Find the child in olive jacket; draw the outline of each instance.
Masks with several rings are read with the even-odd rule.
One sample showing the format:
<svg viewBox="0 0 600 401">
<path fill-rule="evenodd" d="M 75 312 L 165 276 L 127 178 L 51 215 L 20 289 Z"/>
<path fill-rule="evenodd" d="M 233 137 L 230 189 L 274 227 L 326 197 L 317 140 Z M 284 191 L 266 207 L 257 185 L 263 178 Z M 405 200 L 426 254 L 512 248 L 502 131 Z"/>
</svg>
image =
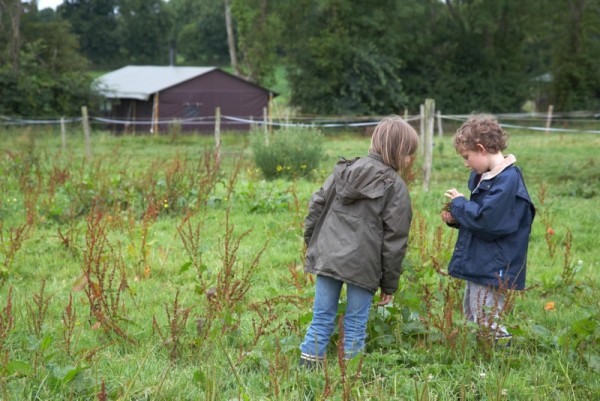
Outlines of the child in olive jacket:
<svg viewBox="0 0 600 401">
<path fill-rule="evenodd" d="M 344 358 L 351 358 L 361 351 L 365 343 L 367 319 L 374 294 L 381 288 L 380 306 L 389 303 L 398 286 L 402 261 L 406 251 L 412 215 L 410 198 L 406 185 L 397 173 L 408 166 L 417 148 L 418 136 L 414 129 L 400 117 L 392 116 L 383 119 L 374 130 L 368 156 L 351 160 L 341 160 L 321 188 L 312 195 L 305 223 L 304 239 L 307 246 L 305 271 L 317 275 L 312 322 L 300 347 L 301 353 L 300 365 L 314 367 L 323 361 L 331 335 L 334 331 L 341 289 L 346 284 L 347 305 L 343 321 Z"/>
<path fill-rule="evenodd" d="M 514 164 L 517 159 L 512 155 L 505 156 L 501 153 L 507 146 L 507 134 L 492 116 L 483 114 L 471 116 L 459 129 L 454 139 L 454 147 L 463 158 L 465 166 L 472 170 L 468 182 L 471 195 L 469 201 L 455 189 L 449 189 L 445 195 L 452 200 L 448 211 L 441 211 L 442 221 L 460 230 L 448 270 L 451 276 L 465 280 L 464 312 L 467 319 L 492 329 L 497 340 L 502 338 L 505 343 L 510 342 L 510 336 L 506 329 L 496 322 L 504 306 L 506 290 L 523 290 L 525 286 L 528 243 L 535 211 L 520 171 Z"/>
</svg>

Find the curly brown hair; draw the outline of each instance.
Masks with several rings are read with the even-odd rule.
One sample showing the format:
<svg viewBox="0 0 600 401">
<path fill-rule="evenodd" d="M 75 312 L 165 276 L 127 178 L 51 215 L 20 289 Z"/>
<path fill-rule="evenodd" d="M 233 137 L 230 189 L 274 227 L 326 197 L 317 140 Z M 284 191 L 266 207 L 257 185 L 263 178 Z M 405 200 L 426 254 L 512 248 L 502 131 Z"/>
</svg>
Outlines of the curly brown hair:
<svg viewBox="0 0 600 401">
<path fill-rule="evenodd" d="M 496 118 L 489 114 L 476 114 L 469 117 L 456 132 L 453 145 L 457 151 L 464 150 L 475 150 L 480 143 L 489 153 L 497 153 L 507 148 L 508 133 L 502 129 Z"/>
</svg>

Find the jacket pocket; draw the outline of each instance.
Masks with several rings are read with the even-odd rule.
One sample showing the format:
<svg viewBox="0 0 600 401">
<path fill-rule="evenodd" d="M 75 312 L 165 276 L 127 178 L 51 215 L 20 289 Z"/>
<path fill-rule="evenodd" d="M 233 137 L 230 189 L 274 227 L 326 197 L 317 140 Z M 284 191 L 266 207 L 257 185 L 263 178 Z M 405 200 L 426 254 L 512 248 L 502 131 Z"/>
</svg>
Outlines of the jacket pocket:
<svg viewBox="0 0 600 401">
<path fill-rule="evenodd" d="M 468 255 L 468 261 L 464 264 L 465 274 L 469 276 L 492 282 L 497 282 L 501 271 L 506 270 L 507 262 L 501 248 L 496 241 L 485 241 L 472 237 L 471 242 L 472 251 Z"/>
</svg>

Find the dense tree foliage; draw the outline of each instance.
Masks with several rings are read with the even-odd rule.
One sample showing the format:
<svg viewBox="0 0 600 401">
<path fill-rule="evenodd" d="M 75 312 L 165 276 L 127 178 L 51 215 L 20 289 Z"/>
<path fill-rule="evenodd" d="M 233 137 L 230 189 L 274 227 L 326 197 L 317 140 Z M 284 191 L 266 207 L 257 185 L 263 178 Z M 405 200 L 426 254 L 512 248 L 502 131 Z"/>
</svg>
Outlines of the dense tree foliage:
<svg viewBox="0 0 600 401">
<path fill-rule="evenodd" d="M 210 66 L 228 64 L 229 60 L 225 22 L 224 8 L 222 2 L 213 0 L 170 0 L 169 4 L 176 22 L 173 26 L 173 39 L 175 37 L 177 53 L 182 57 L 185 64 Z"/>
<path fill-rule="evenodd" d="M 71 32 L 78 36 L 81 51 L 96 68 L 111 68 L 118 65 L 120 61 L 118 24 L 117 15 L 117 0 L 73 0 L 62 3 L 57 9 L 57 13 L 71 24 Z"/>
<path fill-rule="evenodd" d="M 164 65 L 169 63 L 170 49 L 173 39 L 169 35 L 173 22 L 170 10 L 163 0 L 118 0 L 120 21 L 118 31 L 121 42 L 121 49 L 128 64 L 155 64 Z"/>
<path fill-rule="evenodd" d="M 370 114 L 401 113 L 406 107 L 414 113 L 425 97 L 435 97 L 437 106 L 446 113 L 467 113 L 473 111 L 507 112 L 520 111 L 526 101 L 535 99 L 542 108 L 552 103 L 557 111 L 598 109 L 600 101 L 600 0 L 527 0 L 366 0 L 358 2 L 329 0 L 64 0 L 55 13 L 51 10 L 38 11 L 36 1 L 0 0 L 0 112 L 7 114 L 35 115 L 63 114 L 79 105 L 89 94 L 89 78 L 81 72 L 87 69 L 110 69 L 129 64 L 166 65 L 176 49 L 178 64 L 227 66 L 235 58 L 234 72 L 258 84 L 272 86 L 276 68 L 283 68 L 287 73 L 291 103 L 302 113 L 327 114 Z M 231 15 L 229 34 L 226 28 L 226 15 Z"/>
<path fill-rule="evenodd" d="M 273 84 L 274 69 L 278 62 L 277 52 L 281 38 L 282 23 L 275 2 L 264 0 L 237 0 L 232 3 L 232 13 L 237 27 L 237 43 L 239 60 L 238 71 L 248 80 L 265 85 Z"/>
<path fill-rule="evenodd" d="M 398 2 L 391 0 L 382 0 L 354 3 L 331 0 L 318 1 L 308 0 L 300 0 L 288 3 L 282 8 L 285 25 L 283 41 L 293 104 L 301 108 L 304 113 L 337 114 L 357 113 L 364 114 L 397 112 L 406 103 L 399 76 L 401 61 L 392 45 L 396 40 L 393 35 L 394 29 L 387 16 L 395 13 Z"/>
<path fill-rule="evenodd" d="M 553 79 L 551 98 L 558 110 L 573 110 L 591 108 L 598 110 L 600 106 L 600 0 L 570 0 L 569 1 L 557 2 L 547 6 L 553 11 L 550 17 L 554 27 L 551 38 L 552 44 L 552 63 L 550 69 Z"/>
<path fill-rule="evenodd" d="M 554 104 L 557 110 L 591 109 L 599 107 L 600 97 L 600 0 L 571 0 L 558 2 L 509 0 L 411 0 L 395 1 L 371 0 L 355 3 L 332 0 L 301 0 L 292 2 L 281 0 L 278 9 L 282 14 L 284 46 L 293 102 L 305 112 L 334 113 L 341 112 L 364 113 L 383 113 L 407 107 L 414 112 L 425 97 L 435 97 L 438 107 L 446 112 L 465 113 L 478 110 L 496 112 L 519 111 L 527 100 L 540 100 Z"/>
<path fill-rule="evenodd" d="M 53 12 L 38 13 L 35 5 L 19 5 L 3 9 L 11 11 L 1 15 L 9 20 L 19 20 L 18 31 L 3 30 L 1 43 L 6 47 L 1 49 L 2 58 L 0 68 L 0 114 L 17 115 L 27 117 L 55 117 L 63 115 L 78 115 L 82 105 L 89 104 L 94 97 L 90 86 L 92 79 L 85 72 L 87 68 L 87 60 L 79 54 L 77 38 L 69 32 L 70 26 L 66 21 L 56 18 Z"/>
<path fill-rule="evenodd" d="M 493 111 L 518 110 L 527 98 L 530 76 L 524 52 L 526 33 L 527 8 L 521 0 L 485 0 L 481 1 L 447 1 L 445 5 L 439 2 L 427 2 L 415 7 L 401 17 L 401 26 L 411 26 L 420 37 L 415 37 L 403 45 L 406 51 L 402 55 L 406 65 L 401 70 L 401 75 L 412 98 L 411 108 L 415 108 L 424 97 L 436 98 L 438 107 L 449 112 L 467 112 L 477 110 L 489 110 Z M 420 27 L 415 24 L 425 21 Z"/>
</svg>

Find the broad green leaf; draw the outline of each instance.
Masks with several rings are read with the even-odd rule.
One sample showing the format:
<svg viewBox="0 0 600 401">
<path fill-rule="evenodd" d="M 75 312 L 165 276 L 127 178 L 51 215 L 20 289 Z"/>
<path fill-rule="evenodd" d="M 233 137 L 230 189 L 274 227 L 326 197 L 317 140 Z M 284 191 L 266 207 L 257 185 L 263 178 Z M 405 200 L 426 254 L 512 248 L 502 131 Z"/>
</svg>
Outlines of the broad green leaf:
<svg viewBox="0 0 600 401">
<path fill-rule="evenodd" d="M 16 361 L 11 361 L 6 365 L 8 375 L 27 376 L 31 375 L 33 373 L 33 369 L 31 365 L 24 361 L 14 360 Z"/>
<path fill-rule="evenodd" d="M 192 265 L 192 263 L 193 262 L 189 261 L 185 263 L 184 263 L 180 268 L 179 272 L 182 273 L 187 272 Z"/>
</svg>

